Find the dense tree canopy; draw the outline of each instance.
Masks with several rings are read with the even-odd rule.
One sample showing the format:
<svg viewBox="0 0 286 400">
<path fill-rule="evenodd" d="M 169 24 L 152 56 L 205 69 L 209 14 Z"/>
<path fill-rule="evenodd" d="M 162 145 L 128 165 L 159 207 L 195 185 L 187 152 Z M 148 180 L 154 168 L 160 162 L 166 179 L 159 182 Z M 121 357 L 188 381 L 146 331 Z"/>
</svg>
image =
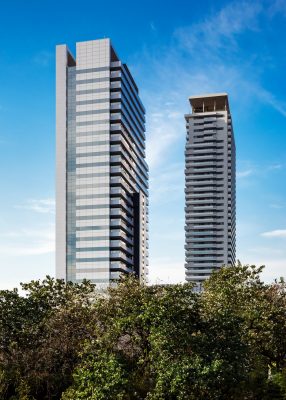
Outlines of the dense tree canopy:
<svg viewBox="0 0 286 400">
<path fill-rule="evenodd" d="M 284 280 L 266 286 L 260 279 L 262 268 L 238 265 L 234 267 L 223 268 L 210 277 L 201 294 L 195 293 L 191 284 L 173 285 L 141 286 L 134 277 L 126 278 L 106 293 L 96 293 L 93 286 L 88 282 L 78 285 L 48 278 L 42 282 L 36 281 L 22 285 L 27 295 L 21 297 L 17 291 L 0 291 L 0 398 L 4 400 L 48 400 L 52 399 L 73 400 L 130 399 L 165 400 L 215 400 L 255 400 L 286 399 L 286 293 Z"/>
</svg>

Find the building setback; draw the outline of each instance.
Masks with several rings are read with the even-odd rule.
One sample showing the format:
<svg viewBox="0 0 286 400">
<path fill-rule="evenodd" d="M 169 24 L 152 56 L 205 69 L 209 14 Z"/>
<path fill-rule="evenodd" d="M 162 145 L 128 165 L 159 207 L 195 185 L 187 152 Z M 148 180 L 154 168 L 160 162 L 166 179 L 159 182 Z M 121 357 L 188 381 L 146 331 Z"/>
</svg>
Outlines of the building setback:
<svg viewBox="0 0 286 400">
<path fill-rule="evenodd" d="M 185 116 L 187 131 L 187 136 L 185 152 L 185 198 L 186 202 L 185 213 L 185 228 L 186 280 L 196 283 L 199 288 L 201 283 L 210 276 L 211 272 L 224 265 L 234 265 L 236 257 L 236 184 L 235 143 L 227 93 L 222 93 L 189 97 L 192 113 Z"/>
<path fill-rule="evenodd" d="M 137 87 L 127 66 L 120 61 L 109 39 L 76 43 L 76 59 L 64 44 L 56 47 L 56 165 L 56 276 L 67 281 L 79 282 L 86 278 L 102 287 L 107 287 L 122 274 L 135 273 L 142 282 L 146 282 L 148 271 L 148 169 L 145 159 L 145 110 L 140 100 Z"/>
</svg>

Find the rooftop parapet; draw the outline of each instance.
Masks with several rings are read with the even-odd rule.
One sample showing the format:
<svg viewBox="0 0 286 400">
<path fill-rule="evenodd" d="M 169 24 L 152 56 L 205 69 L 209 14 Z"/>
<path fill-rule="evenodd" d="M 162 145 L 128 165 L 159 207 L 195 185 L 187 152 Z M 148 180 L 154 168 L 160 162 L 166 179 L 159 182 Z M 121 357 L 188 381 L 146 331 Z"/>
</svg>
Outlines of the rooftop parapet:
<svg viewBox="0 0 286 400">
<path fill-rule="evenodd" d="M 192 109 L 192 113 L 217 112 L 215 111 L 229 111 L 228 94 L 226 93 L 216 93 L 212 94 L 208 94 L 193 96 L 189 97 L 189 101 Z"/>
</svg>

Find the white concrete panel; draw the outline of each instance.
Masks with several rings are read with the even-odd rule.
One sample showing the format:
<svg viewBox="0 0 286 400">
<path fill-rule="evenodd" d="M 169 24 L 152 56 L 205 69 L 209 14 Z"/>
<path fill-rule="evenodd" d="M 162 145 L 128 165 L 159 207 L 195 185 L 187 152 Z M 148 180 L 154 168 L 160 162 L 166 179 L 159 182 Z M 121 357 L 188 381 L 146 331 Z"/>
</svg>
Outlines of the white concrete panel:
<svg viewBox="0 0 286 400">
<path fill-rule="evenodd" d="M 102 131 L 109 130 L 110 125 L 109 121 L 108 123 L 104 123 L 96 124 L 88 126 L 78 126 L 76 127 L 76 131 L 77 133 L 92 132 L 98 132 Z"/>
<path fill-rule="evenodd" d="M 66 132 L 67 128 L 66 117 L 66 106 L 67 78 L 66 74 L 67 66 L 67 58 L 68 50 L 66 45 L 61 45 L 56 47 L 56 277 L 60 279 L 66 279 Z"/>
<path fill-rule="evenodd" d="M 89 72 L 78 74 L 77 74 L 76 78 L 77 82 L 80 81 L 90 79 L 105 78 L 105 77 L 109 78 L 110 74 L 109 68 L 107 71 L 97 71 Z"/>
<path fill-rule="evenodd" d="M 103 230 L 91 231 L 77 231 L 76 233 L 76 237 L 84 237 L 84 238 L 88 237 L 92 237 L 105 236 L 109 235 L 109 229 L 101 229 Z"/>
<path fill-rule="evenodd" d="M 103 103 L 100 103 L 87 104 L 77 105 L 76 107 L 76 111 L 79 112 L 85 111 L 100 110 L 109 109 L 109 102 L 107 101 Z"/>
<path fill-rule="evenodd" d="M 83 157 L 77 158 L 77 164 L 93 163 L 102 162 L 108 162 L 109 160 L 109 156 L 107 155 L 103 155 L 105 156 L 95 156 Z"/>
<path fill-rule="evenodd" d="M 102 152 L 106 152 L 109 151 L 110 147 L 109 142 L 108 144 L 102 143 L 98 144 L 96 144 L 92 146 L 84 146 L 78 147 L 76 148 L 76 152 L 77 154 L 81 154 L 98 151 Z M 98 140 L 94 139 L 95 142 Z"/>
<path fill-rule="evenodd" d="M 92 114 L 88 115 L 77 115 L 76 118 L 76 122 L 85 122 L 94 121 L 109 120 L 109 112 L 105 112 L 107 113 Z"/>
<path fill-rule="evenodd" d="M 109 99 L 109 86 L 104 92 L 96 93 L 98 92 L 93 93 L 83 94 L 76 94 L 76 98 L 77 102 L 80 101 L 86 101 L 100 99 Z"/>
</svg>

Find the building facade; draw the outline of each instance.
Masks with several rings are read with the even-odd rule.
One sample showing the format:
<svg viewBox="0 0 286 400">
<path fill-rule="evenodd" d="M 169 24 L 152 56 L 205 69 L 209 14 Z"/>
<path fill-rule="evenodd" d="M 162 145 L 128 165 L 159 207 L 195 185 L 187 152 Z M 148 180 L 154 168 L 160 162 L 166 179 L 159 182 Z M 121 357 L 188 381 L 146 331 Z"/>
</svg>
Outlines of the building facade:
<svg viewBox="0 0 286 400">
<path fill-rule="evenodd" d="M 187 131 L 187 136 L 185 152 L 185 227 L 186 281 L 195 282 L 199 288 L 201 284 L 212 272 L 223 265 L 234 265 L 236 260 L 236 166 L 235 143 L 227 93 L 222 93 L 190 97 L 191 113 L 185 116 Z"/>
<path fill-rule="evenodd" d="M 142 282 L 146 282 L 148 271 L 148 167 L 145 160 L 145 110 L 139 97 L 138 89 L 127 66 L 120 61 L 109 39 L 102 39 L 76 43 L 76 58 L 72 55 L 66 45 L 59 45 L 56 49 L 56 203 L 56 276 L 67 281 L 79 282 L 87 278 L 101 287 L 106 287 L 118 279 L 121 274 L 135 273 Z"/>
</svg>

